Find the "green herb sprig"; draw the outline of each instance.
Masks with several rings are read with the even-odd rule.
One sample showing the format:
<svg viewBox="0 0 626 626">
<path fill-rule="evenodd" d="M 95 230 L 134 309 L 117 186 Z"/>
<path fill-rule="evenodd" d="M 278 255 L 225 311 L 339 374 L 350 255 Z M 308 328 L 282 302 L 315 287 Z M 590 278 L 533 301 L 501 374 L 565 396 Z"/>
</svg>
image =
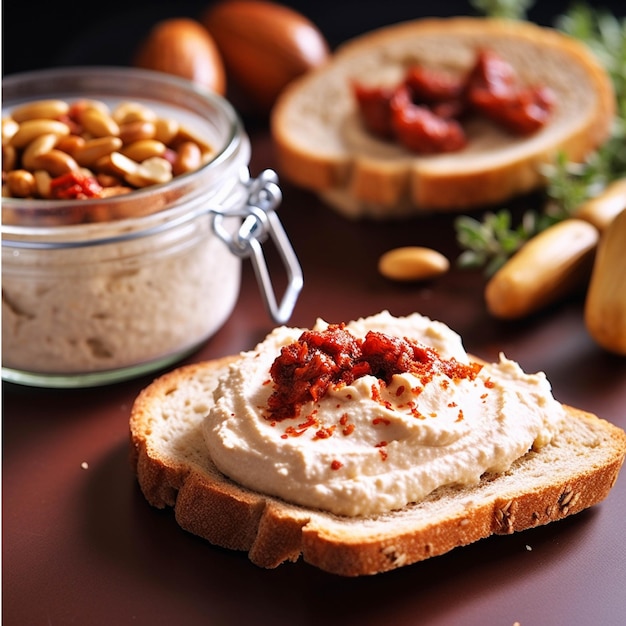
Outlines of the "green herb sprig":
<svg viewBox="0 0 626 626">
<path fill-rule="evenodd" d="M 616 97 L 616 116 L 609 140 L 583 163 L 572 163 L 561 153 L 553 164 L 543 169 L 547 184 L 545 192 L 546 201 L 541 210 L 530 209 L 523 214 L 519 224 L 514 224 L 511 212 L 507 208 L 484 214 L 481 220 L 467 216 L 460 216 L 455 221 L 457 240 L 463 251 L 457 261 L 460 267 L 482 267 L 487 275 L 491 275 L 528 240 L 555 223 L 571 216 L 582 203 L 598 194 L 612 181 L 626 175 L 626 18 L 619 19 L 606 11 L 594 9 L 584 3 L 578 3 L 556 20 L 555 27 L 589 46 L 612 79 Z M 514 2 L 510 0 L 473 0 L 472 4 L 490 16 L 502 16 Z M 533 2 L 521 2 L 525 11 Z M 521 12 L 517 12 L 517 19 L 524 19 Z"/>
</svg>

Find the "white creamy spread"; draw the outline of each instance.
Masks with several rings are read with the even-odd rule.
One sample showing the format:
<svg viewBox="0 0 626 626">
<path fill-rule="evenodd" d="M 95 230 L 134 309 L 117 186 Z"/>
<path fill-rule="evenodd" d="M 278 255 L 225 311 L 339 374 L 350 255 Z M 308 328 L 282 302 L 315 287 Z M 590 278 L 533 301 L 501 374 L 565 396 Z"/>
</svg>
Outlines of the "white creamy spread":
<svg viewBox="0 0 626 626">
<path fill-rule="evenodd" d="M 193 242 L 186 249 L 172 253 L 173 245 L 163 240 L 172 233 L 125 243 L 63 250 L 50 255 L 40 250 L 21 252 L 22 259 L 11 259 L 3 265 L 2 314 L 3 365 L 31 372 L 68 374 L 112 370 L 149 362 L 190 349 L 213 333 L 228 317 L 239 293 L 240 263 L 217 237 L 205 235 L 199 230 L 197 234 L 177 236 L 179 240 L 185 237 Z"/>
<path fill-rule="evenodd" d="M 501 355 L 498 363 L 485 364 L 475 377 L 451 378 L 435 371 L 426 381 L 411 373 L 394 374 L 389 384 L 370 374 L 355 379 L 352 384 L 332 384 L 321 399 L 305 403 L 295 417 L 273 421 L 267 407 L 274 388 L 269 371 L 281 348 L 298 340 L 304 329 L 279 327 L 252 351 L 244 353 L 223 375 L 214 393 L 215 403 L 204 423 L 204 437 L 211 457 L 221 472 L 246 487 L 302 505 L 348 516 L 366 516 L 394 510 L 420 500 L 441 485 L 475 485 L 484 472 L 505 472 L 517 458 L 548 443 L 565 415 L 562 406 L 552 397 L 550 384 L 543 373 L 525 374 L 518 364 Z M 419 342 L 435 349 L 442 358 L 471 363 L 458 335 L 445 325 L 417 314 L 398 319 L 385 312 L 349 323 L 344 328 L 360 339 L 370 330 Z M 329 324 L 319 319 L 313 330 L 325 330 Z"/>
<path fill-rule="evenodd" d="M 226 212 L 246 201 L 248 192 L 240 180 L 241 167 L 245 167 L 249 156 L 246 138 L 241 147 L 214 168 L 193 176 L 180 187 L 169 184 L 139 194 L 89 200 L 89 210 L 80 202 L 80 211 L 119 215 L 120 219 L 58 225 L 53 218 L 23 228 L 17 216 L 34 213 L 42 217 L 46 211 L 36 202 L 20 201 L 7 213 L 17 221 L 3 223 L 2 264 L 2 355 L 4 368 L 43 376 L 92 374 L 145 366 L 175 359 L 211 336 L 228 318 L 239 294 L 241 262 L 212 231 L 207 217 L 197 211 L 203 206 L 222 207 Z M 231 129 L 219 116 L 207 117 L 191 107 L 135 97 L 131 103 L 145 105 L 160 118 L 175 120 L 208 145 L 220 147 L 231 141 Z M 98 95 L 97 99 L 113 109 L 123 102 L 116 98 Z M 240 220 L 225 220 L 225 228 L 232 232 Z M 11 106 L 4 101 L 3 119 L 10 114 Z M 70 199 L 66 208 L 69 215 L 75 210 Z M 81 90 L 76 99 L 85 97 Z"/>
</svg>

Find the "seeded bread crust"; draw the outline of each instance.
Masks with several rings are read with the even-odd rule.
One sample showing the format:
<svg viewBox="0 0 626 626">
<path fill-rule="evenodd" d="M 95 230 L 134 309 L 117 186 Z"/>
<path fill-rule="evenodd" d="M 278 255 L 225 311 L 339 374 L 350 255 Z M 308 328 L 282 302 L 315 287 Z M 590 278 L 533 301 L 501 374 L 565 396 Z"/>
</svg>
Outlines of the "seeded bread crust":
<svg viewBox="0 0 626 626">
<path fill-rule="evenodd" d="M 270 121 L 281 178 L 318 193 L 329 205 L 349 217 L 397 218 L 426 211 L 457 211 L 498 203 L 545 185 L 541 164 L 553 163 L 558 152 L 563 151 L 573 163 L 582 161 L 608 138 L 616 104 L 611 81 L 587 47 L 558 31 L 519 21 L 461 17 L 417 20 L 386 27 L 356 38 L 337 49 L 328 63 L 291 83 L 275 104 Z M 362 128 L 350 86 L 353 79 L 371 85 L 398 85 L 408 67 L 417 63 L 456 74 L 464 73 L 472 66 L 479 48 L 489 48 L 511 63 L 522 84 L 549 86 L 556 95 L 557 104 L 549 124 L 529 138 L 515 138 L 485 120 L 474 120 L 468 124 L 469 145 L 460 152 L 421 158 L 396 145 L 373 138 Z"/>
<path fill-rule="evenodd" d="M 495 534 L 507 534 L 538 526 L 572 515 L 603 500 L 614 485 L 626 453 L 626 432 L 591 414 L 567 406 L 569 425 L 550 445 L 538 452 L 530 452 L 503 475 L 485 475 L 478 486 L 467 488 L 442 487 L 421 502 L 384 515 L 353 519 L 293 505 L 238 485 L 216 470 L 206 450 L 200 426 L 211 405 L 218 377 L 236 356 L 182 367 L 162 376 L 143 390 L 134 403 L 130 419 L 131 457 L 141 490 L 149 503 L 156 508 L 173 507 L 178 525 L 218 546 L 247 552 L 251 561 L 262 568 L 274 568 L 286 561 L 303 560 L 323 570 L 343 576 L 370 575 L 398 568 L 445 552 Z"/>
</svg>

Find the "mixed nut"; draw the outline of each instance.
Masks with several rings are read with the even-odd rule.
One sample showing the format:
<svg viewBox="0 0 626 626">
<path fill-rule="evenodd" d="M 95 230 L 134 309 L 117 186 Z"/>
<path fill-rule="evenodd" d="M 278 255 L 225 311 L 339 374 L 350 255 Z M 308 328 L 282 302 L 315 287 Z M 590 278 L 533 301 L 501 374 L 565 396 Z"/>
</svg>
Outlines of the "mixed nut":
<svg viewBox="0 0 626 626">
<path fill-rule="evenodd" d="M 108 197 L 127 193 L 150 185 L 169 182 L 173 177 L 194 170 L 210 160 L 213 152 L 211 146 L 175 119 L 160 116 L 151 108 L 139 102 L 124 101 L 111 108 L 103 101 L 82 99 L 71 102 L 59 99 L 48 99 L 29 102 L 13 109 L 9 117 L 2 119 L 3 196 L 44 199 L 80 199 Z"/>
</svg>

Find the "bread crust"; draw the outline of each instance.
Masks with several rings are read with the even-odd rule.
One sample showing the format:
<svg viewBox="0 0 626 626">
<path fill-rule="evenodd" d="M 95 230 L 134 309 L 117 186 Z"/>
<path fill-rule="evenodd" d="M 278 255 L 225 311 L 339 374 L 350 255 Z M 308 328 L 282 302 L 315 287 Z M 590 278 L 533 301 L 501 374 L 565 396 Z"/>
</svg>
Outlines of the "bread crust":
<svg viewBox="0 0 626 626">
<path fill-rule="evenodd" d="M 615 99 L 611 80 L 585 45 L 557 31 L 525 22 L 480 18 L 423 19 L 389 26 L 361 36 L 339 47 L 327 63 L 290 84 L 278 100 L 271 114 L 271 128 L 281 177 L 318 193 L 332 206 L 350 217 L 399 217 L 425 211 L 456 211 L 498 203 L 546 184 L 540 166 L 553 162 L 561 150 L 573 163 L 582 161 L 608 138 L 615 110 Z M 388 76 L 400 77 L 408 66 L 417 62 L 462 73 L 468 70 L 478 49 L 487 47 L 504 56 L 526 84 L 543 84 L 555 90 L 558 105 L 551 121 L 535 135 L 524 139 L 510 137 L 489 123 L 468 128 L 469 147 L 459 153 L 422 157 L 370 137 L 361 127 L 349 85 L 352 80 L 394 84 Z"/>
<path fill-rule="evenodd" d="M 252 563 L 268 569 L 299 558 L 325 571 L 344 576 L 372 575 L 436 556 L 494 534 L 508 534 L 555 521 L 578 512 L 603 500 L 615 483 L 626 452 L 626 432 L 591 414 L 568 406 L 569 425 L 552 444 L 538 452 L 529 452 L 502 475 L 485 475 L 478 486 L 461 488 L 441 487 L 419 503 L 383 515 L 360 518 L 343 517 L 294 505 L 243 487 L 225 477 L 214 466 L 205 447 L 200 425 L 209 409 L 218 378 L 235 356 L 181 367 L 157 379 L 140 393 L 132 408 L 130 420 L 131 460 L 142 492 L 149 503 L 158 508 L 172 507 L 180 527 L 218 546 L 247 552 Z"/>
</svg>

